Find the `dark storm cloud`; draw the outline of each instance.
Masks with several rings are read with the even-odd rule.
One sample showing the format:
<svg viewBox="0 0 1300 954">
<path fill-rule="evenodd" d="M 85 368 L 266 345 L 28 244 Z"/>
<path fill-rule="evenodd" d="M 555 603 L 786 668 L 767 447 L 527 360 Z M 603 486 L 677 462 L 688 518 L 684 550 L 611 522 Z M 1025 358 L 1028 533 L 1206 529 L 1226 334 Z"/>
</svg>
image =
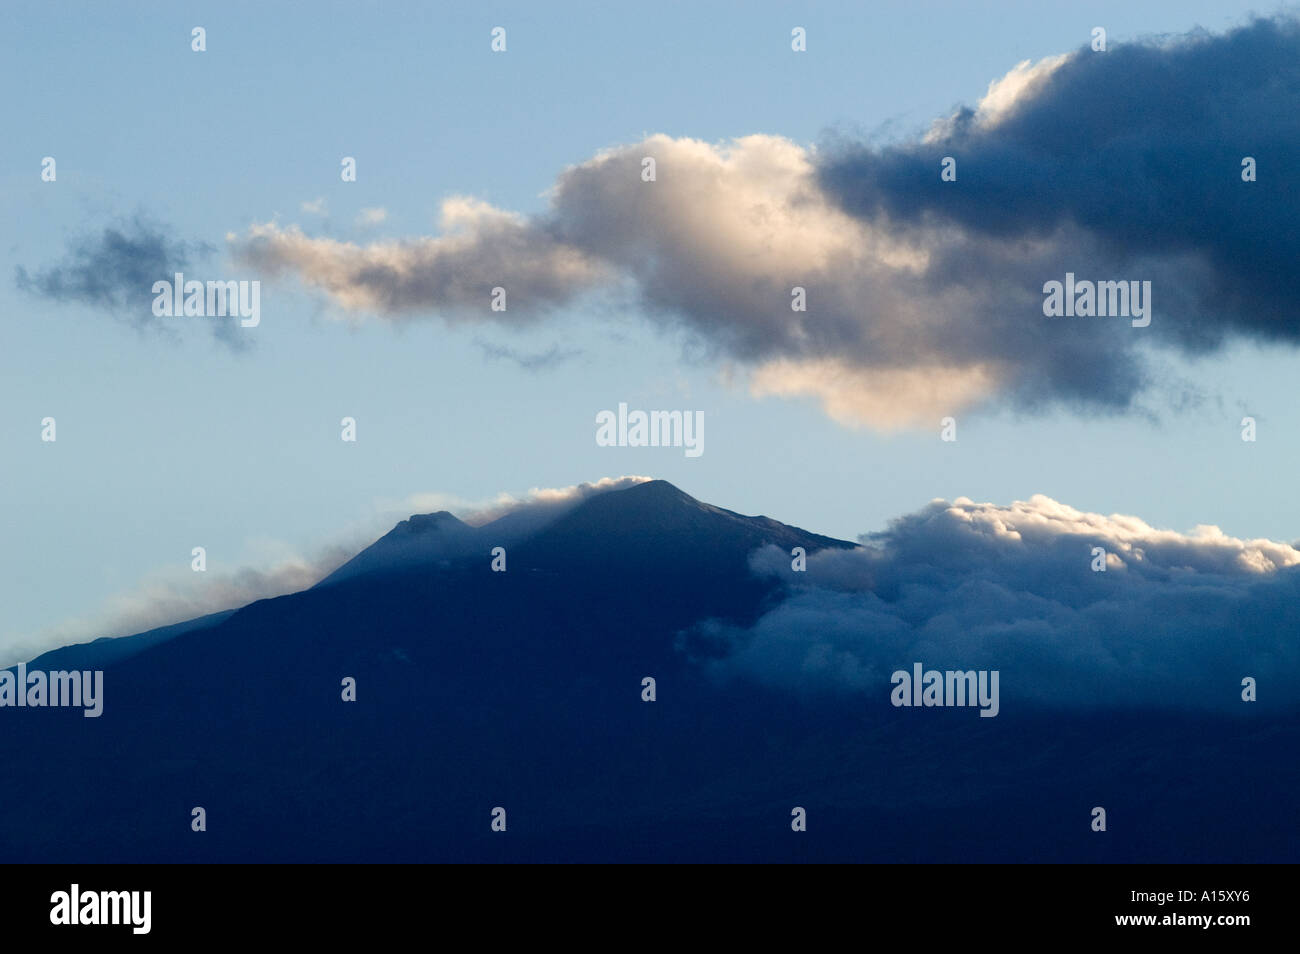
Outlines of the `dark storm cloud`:
<svg viewBox="0 0 1300 954">
<path fill-rule="evenodd" d="M 1167 259 L 1170 281 L 1185 285 L 1185 299 L 1174 312 L 1167 296 L 1155 331 L 1191 348 L 1209 347 L 1235 331 L 1294 343 L 1300 336 L 1300 191 L 1293 180 L 1300 167 L 1300 23 L 1281 18 L 1260 20 L 1218 37 L 1206 33 L 1117 45 L 1102 53 L 1085 48 L 1073 53 L 1013 101 L 1003 114 L 985 121 L 977 109 L 963 108 L 925 140 L 877 149 L 841 142 L 830 145 L 820 167 L 820 181 L 850 212 L 868 219 L 903 223 L 940 222 L 1001 243 L 1018 239 L 1057 241 L 1058 232 L 1077 229 L 1094 244 L 1089 251 L 1061 241 L 1060 270 L 1098 263 L 1112 269 Z M 958 183 L 942 183 L 935 172 L 943 155 L 958 160 Z M 1248 155 L 1257 161 L 1257 182 L 1242 181 L 1242 159 Z"/>
</svg>

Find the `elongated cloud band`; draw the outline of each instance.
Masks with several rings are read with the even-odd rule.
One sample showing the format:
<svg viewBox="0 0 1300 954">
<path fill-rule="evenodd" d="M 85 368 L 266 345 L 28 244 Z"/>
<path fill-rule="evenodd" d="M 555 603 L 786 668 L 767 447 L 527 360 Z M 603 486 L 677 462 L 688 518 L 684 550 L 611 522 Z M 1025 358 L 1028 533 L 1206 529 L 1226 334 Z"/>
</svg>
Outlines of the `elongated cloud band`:
<svg viewBox="0 0 1300 954">
<path fill-rule="evenodd" d="M 1220 37 L 1201 34 L 1076 52 L 1016 66 L 975 105 L 936 123 L 925 136 L 881 149 L 835 137 L 816 150 L 767 134 L 713 144 L 661 135 L 604 152 L 559 174 L 546 213 L 527 218 L 460 196 L 443 202 L 441 235 L 363 245 L 307 236 L 298 228 L 262 223 L 231 239 L 238 259 L 271 273 L 291 273 L 348 309 L 400 320 L 433 314 L 455 321 L 532 321 L 593 291 L 624 296 L 654 322 L 690 330 L 721 358 L 751 367 L 754 393 L 817 397 L 830 415 L 847 424 L 889 428 L 919 424 L 995 398 L 1035 409 L 1064 404 L 1118 411 L 1130 408 L 1153 383 L 1152 348 L 1201 355 L 1238 336 L 1293 345 L 1299 340 L 1300 195 L 1287 178 L 1300 164 L 1300 27 L 1294 19 L 1259 20 Z M 1086 281 L 1151 282 L 1151 325 L 1135 328 L 1127 318 L 1050 319 L 1044 316 L 1044 285 L 1071 273 Z M 940 178 L 943 158 L 954 159 L 955 181 Z M 506 309 L 492 310 L 494 288 L 506 290 Z M 1246 156 L 1256 164 L 1255 181 L 1242 178 Z M 791 308 L 802 288 L 807 310 Z"/>
</svg>

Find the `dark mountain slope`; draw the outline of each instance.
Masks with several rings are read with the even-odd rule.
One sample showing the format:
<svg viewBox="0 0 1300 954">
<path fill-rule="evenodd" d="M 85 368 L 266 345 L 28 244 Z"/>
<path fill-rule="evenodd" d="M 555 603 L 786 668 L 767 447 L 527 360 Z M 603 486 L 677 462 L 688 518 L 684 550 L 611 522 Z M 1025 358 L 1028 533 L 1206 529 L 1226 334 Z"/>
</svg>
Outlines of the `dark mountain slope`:
<svg viewBox="0 0 1300 954">
<path fill-rule="evenodd" d="M 331 585 L 345 579 L 371 573 L 387 572 L 414 565 L 450 565 L 451 561 L 466 557 L 473 553 L 479 538 L 476 529 L 464 523 L 448 512 L 441 511 L 433 514 L 415 515 L 399 523 L 387 534 L 319 582 L 317 586 Z"/>
<path fill-rule="evenodd" d="M 970 710 L 895 710 L 884 697 L 805 697 L 711 680 L 675 648 L 683 632 L 706 618 L 750 622 L 773 594 L 773 584 L 748 573 L 748 554 L 756 545 L 848 546 L 761 518 L 741 517 L 656 482 L 593 497 L 510 549 L 507 573 L 494 573 L 482 538 L 461 558 L 422 543 L 405 559 L 298 594 L 257 602 L 222 620 L 105 664 L 104 715 L 86 720 L 78 710 L 0 710 L 6 784 L 0 787 L 0 858 L 19 861 L 442 860 L 1294 860 L 1294 805 L 1300 725 L 1295 715 L 1227 719 L 1223 716 L 1009 711 L 986 721 Z M 462 530 L 438 515 L 397 535 L 465 537 Z M 1111 812 L 1111 831 L 1101 838 L 1088 831 L 1089 809 L 1099 803 Z M 790 831 L 790 809 L 808 809 L 809 831 Z M 506 807 L 508 831 L 490 831 L 490 810 Z M 189 830 L 193 806 L 207 809 L 208 831 Z M 340 701 L 342 678 L 356 678 L 357 702 Z M 640 700 L 644 676 L 657 679 L 657 702 Z"/>
</svg>

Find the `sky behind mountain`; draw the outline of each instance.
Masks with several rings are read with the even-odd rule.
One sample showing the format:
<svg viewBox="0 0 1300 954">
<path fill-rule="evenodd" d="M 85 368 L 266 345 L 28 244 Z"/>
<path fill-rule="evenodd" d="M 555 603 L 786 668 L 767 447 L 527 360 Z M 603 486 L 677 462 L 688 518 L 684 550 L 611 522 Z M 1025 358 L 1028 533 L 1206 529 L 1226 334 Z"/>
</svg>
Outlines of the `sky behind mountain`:
<svg viewBox="0 0 1300 954">
<path fill-rule="evenodd" d="M 1250 21 L 1251 3 L 1112 3 L 1078 11 L 1025 3 L 986 11 L 955 4 L 700 5 L 618 10 L 595 4 L 377 8 L 338 3 L 292 17 L 251 4 L 18 7 L 0 11 L 1 76 L 16 91 L 3 110 L 0 396 L 5 488 L 1 648 L 119 623 L 143 605 L 180 619 L 250 595 L 306 586 L 411 513 L 490 506 L 494 496 L 639 473 L 667 478 L 701 499 L 850 540 L 943 497 L 1009 506 L 1040 494 L 1086 513 L 1128 514 L 1180 534 L 1210 523 L 1232 538 L 1297 541 L 1294 277 L 1277 263 L 1293 256 L 1295 235 L 1273 234 L 1295 207 L 1274 200 L 1296 147 L 1296 90 L 1269 70 L 1295 70 L 1295 24 Z M 1078 261 L 1104 266 L 1097 278 L 1154 278 L 1154 322 L 1143 330 L 1110 320 L 1054 336 L 1036 288 Z M 258 327 L 198 319 L 161 325 L 148 311 L 150 275 L 178 270 L 198 279 L 264 279 Z M 619 406 L 703 411 L 706 452 L 596 446 L 595 415 Z M 509 311 L 493 316 L 451 279 L 528 266 Z M 806 327 L 753 298 L 793 285 L 798 270 L 815 272 Z M 648 150 L 660 156 L 656 214 L 620 178 Z M 1259 181 L 1248 186 L 1216 160 L 1259 153 Z M 1226 210 L 1212 185 L 1220 171 L 1254 205 Z M 939 191 L 937 158 L 953 151 L 960 161 L 951 200 Z M 744 209 L 773 202 L 769 231 L 746 229 Z M 1150 178 L 1126 177 L 1131 155 L 1150 157 Z M 1108 31 L 1107 53 L 1084 52 L 1097 25 Z M 190 573 L 192 547 L 208 550 L 208 575 Z M 943 415 L 957 416 L 957 442 L 938 439 Z M 492 54 L 489 30 L 507 27 L 508 51 Z M 58 419 L 58 442 L 39 440 L 44 417 Z M 355 417 L 358 441 L 340 442 L 340 420 Z M 343 156 L 357 158 L 356 182 L 339 180 Z M 1240 420 L 1257 418 L 1258 441 L 1242 442 Z M 190 28 L 202 25 L 209 49 L 191 51 Z M 790 50 L 794 26 L 807 29 L 807 52 Z M 44 156 L 57 158 L 57 181 L 40 180 Z M 209 592 L 177 598 L 176 579 Z"/>
</svg>

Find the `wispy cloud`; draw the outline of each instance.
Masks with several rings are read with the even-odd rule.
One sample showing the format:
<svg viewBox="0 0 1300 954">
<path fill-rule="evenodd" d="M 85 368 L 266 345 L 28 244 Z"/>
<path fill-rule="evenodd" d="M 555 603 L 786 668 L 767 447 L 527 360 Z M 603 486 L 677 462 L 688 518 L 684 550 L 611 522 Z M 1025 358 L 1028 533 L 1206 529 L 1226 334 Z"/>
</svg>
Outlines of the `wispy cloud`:
<svg viewBox="0 0 1300 954">
<path fill-rule="evenodd" d="M 140 581 L 132 590 L 115 596 L 91 613 L 65 620 L 37 633 L 9 637 L 0 647 L 0 666 L 28 660 L 51 649 L 108 636 L 126 636 L 217 612 L 242 607 L 254 601 L 306 589 L 350 558 L 356 550 L 350 547 L 330 545 L 309 556 L 287 554 L 262 567 L 244 566 L 225 572 L 214 566 L 201 573 L 186 567 L 156 571 Z"/>
<path fill-rule="evenodd" d="M 475 343 L 488 358 L 511 361 L 526 371 L 547 370 L 558 366 L 582 354 L 582 349 L 563 348 L 557 344 L 543 351 L 534 353 L 525 353 L 508 346 L 476 339 Z"/>
<path fill-rule="evenodd" d="M 238 323 L 227 321 L 184 323 L 161 320 L 153 314 L 154 284 L 159 281 L 174 282 L 176 273 L 187 273 L 196 263 L 210 259 L 216 248 L 206 243 L 175 238 L 166 226 L 153 223 L 141 215 L 130 220 L 71 240 L 61 262 L 30 272 L 23 266 L 16 266 L 15 283 L 21 291 L 53 302 L 82 304 L 131 326 L 140 332 L 175 338 L 179 329 L 206 328 L 222 344 L 237 351 L 249 348 L 247 336 L 240 336 Z M 203 277 L 188 273 L 187 281 Z"/>
<path fill-rule="evenodd" d="M 152 316 L 152 284 L 159 279 L 171 280 L 176 272 L 211 254 L 215 248 L 205 243 L 180 240 L 170 236 L 167 229 L 138 216 L 124 224 L 107 227 L 96 233 L 81 236 L 70 241 L 64 259 L 57 264 L 30 272 L 23 266 L 16 267 L 16 284 L 23 291 L 54 301 L 84 304 L 119 314 L 141 326 Z"/>
<path fill-rule="evenodd" d="M 438 492 L 413 494 L 400 501 L 379 501 L 376 506 L 383 512 L 389 514 L 425 513 L 446 510 L 472 526 L 479 526 L 522 509 L 550 512 L 557 515 L 591 497 L 606 492 L 623 489 L 655 479 L 649 476 L 625 475 L 618 477 L 605 477 L 593 482 L 586 482 L 554 488 L 534 487 L 520 495 L 502 492 L 492 497 L 473 500 Z"/>
</svg>

